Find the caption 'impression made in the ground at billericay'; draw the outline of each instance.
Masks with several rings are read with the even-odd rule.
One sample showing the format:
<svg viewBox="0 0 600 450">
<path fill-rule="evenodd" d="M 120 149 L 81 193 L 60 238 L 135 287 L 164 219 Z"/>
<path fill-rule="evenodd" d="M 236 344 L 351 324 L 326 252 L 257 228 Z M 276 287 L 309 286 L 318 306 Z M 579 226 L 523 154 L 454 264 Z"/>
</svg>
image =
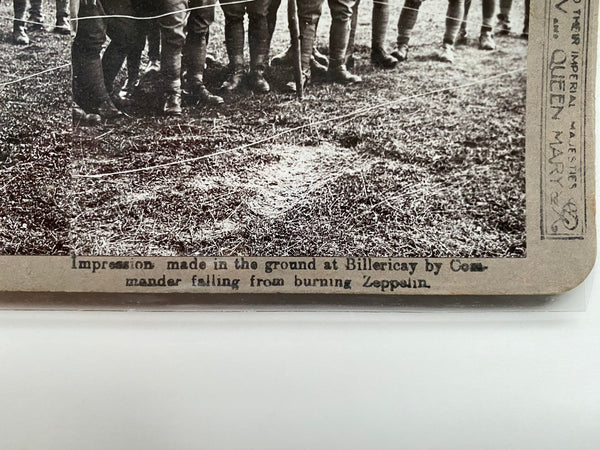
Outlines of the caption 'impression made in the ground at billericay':
<svg viewBox="0 0 600 450">
<path fill-rule="evenodd" d="M 466 272 L 483 272 L 488 268 L 481 263 L 463 262 L 459 259 L 453 259 L 448 262 L 430 260 L 406 261 L 389 258 L 381 259 L 367 257 L 313 258 L 294 260 L 258 260 L 241 257 L 228 259 L 210 258 L 191 258 L 171 260 L 160 258 L 149 260 L 112 260 L 81 259 L 74 255 L 71 258 L 71 269 L 90 274 L 97 274 L 118 271 L 128 271 L 123 281 L 125 287 L 167 287 L 220 288 L 237 291 L 241 289 L 249 291 L 256 289 L 283 288 L 287 291 L 302 290 L 309 288 L 332 288 L 336 290 L 348 290 L 394 292 L 404 289 L 431 289 L 430 278 L 438 275 L 445 269 L 455 273 Z M 360 272 L 360 277 L 345 278 Z M 426 277 L 419 279 L 419 273 Z"/>
</svg>

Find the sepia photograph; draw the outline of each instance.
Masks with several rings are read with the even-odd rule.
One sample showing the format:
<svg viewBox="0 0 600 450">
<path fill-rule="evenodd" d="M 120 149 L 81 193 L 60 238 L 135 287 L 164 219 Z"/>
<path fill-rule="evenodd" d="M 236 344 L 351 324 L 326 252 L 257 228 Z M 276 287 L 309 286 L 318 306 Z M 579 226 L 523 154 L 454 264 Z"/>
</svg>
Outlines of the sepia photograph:
<svg viewBox="0 0 600 450">
<path fill-rule="evenodd" d="M 73 5 L 72 32 L 64 33 L 64 5 L 59 1 L 2 3 L 4 22 L 1 41 L 1 196 L 0 253 L 6 255 L 261 256 L 526 257 L 525 209 L 525 121 L 529 2 L 521 0 L 445 1 L 297 0 L 185 1 L 83 0 Z"/>
</svg>

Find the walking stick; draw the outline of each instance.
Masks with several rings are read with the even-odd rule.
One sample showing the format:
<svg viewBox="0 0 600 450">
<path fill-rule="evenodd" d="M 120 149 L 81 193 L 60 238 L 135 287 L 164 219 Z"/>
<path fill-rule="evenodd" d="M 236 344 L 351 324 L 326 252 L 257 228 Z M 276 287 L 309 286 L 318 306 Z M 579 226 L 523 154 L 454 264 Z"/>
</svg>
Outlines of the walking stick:
<svg viewBox="0 0 600 450">
<path fill-rule="evenodd" d="M 297 97 L 300 101 L 303 97 L 302 65 L 301 62 L 301 38 L 299 28 L 299 21 L 297 3 L 298 0 L 288 0 L 288 22 L 290 31 L 294 66 L 294 75 Z"/>
</svg>

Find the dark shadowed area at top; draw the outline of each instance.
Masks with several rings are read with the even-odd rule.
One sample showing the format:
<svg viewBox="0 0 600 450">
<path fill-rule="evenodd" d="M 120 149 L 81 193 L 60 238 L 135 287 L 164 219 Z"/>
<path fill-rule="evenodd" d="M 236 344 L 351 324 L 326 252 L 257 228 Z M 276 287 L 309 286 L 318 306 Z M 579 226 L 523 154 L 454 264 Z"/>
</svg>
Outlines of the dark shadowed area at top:
<svg viewBox="0 0 600 450">
<path fill-rule="evenodd" d="M 421 257 L 525 257 L 525 71 L 527 43 L 516 36 L 497 37 L 498 50 L 484 53 L 475 45 L 481 18 L 481 2 L 474 2 L 468 30 L 473 43 L 459 47 L 453 66 L 434 59 L 443 35 L 446 0 L 424 1 L 411 43 L 410 59 L 391 72 L 372 68 L 369 59 L 371 1 L 363 1 L 359 21 L 355 71 L 365 78 L 362 85 L 344 87 L 315 79 L 301 104 L 282 90 L 291 73 L 275 67 L 267 74 L 275 89 L 268 95 L 253 95 L 247 91 L 229 98 L 221 108 L 187 105 L 181 119 L 156 116 L 156 94 L 151 82 L 144 83 L 136 106 L 118 126 L 75 127 L 71 136 L 68 68 L 1 89 L 0 168 L 0 254 L 192 255 L 319 256 L 335 255 Z M 2 23 L 0 83 L 63 63 L 69 58 L 68 40 L 48 33 L 32 36 L 33 48 L 15 48 L 10 42 L 10 23 Z M 223 18 L 219 8 L 209 47 L 219 63 L 205 74 L 210 89 L 216 89 L 225 76 L 226 56 L 223 41 Z M 279 53 L 290 43 L 284 7 L 271 54 Z M 150 170 L 92 178 L 80 177 L 144 168 L 203 156 L 207 158 Z M 326 5 L 319 29 L 319 48 L 326 53 L 329 15 Z M 388 40 L 391 48 L 402 2 L 393 2 Z M 312 122 L 319 123 L 241 150 L 234 149 Z M 335 119 L 358 109 L 385 103 L 390 103 L 357 116 Z M 523 15 L 522 4 L 516 1 L 512 17 L 518 31 Z"/>
</svg>

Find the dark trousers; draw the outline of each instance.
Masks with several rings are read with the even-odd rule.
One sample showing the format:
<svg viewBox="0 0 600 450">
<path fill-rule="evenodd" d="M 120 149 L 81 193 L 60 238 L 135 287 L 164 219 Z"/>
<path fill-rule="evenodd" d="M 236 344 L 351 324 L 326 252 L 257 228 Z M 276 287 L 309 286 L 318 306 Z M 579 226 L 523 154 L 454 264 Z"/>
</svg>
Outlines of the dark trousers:
<svg viewBox="0 0 600 450">
<path fill-rule="evenodd" d="M 203 85 L 203 76 L 210 31 L 210 27 L 214 21 L 215 7 L 216 0 L 190 0 L 190 6 L 204 6 L 200 9 L 192 10 L 188 19 L 186 40 L 183 51 L 183 64 L 187 73 L 187 80 L 192 87 Z"/>
<path fill-rule="evenodd" d="M 385 47 L 385 42 L 389 18 L 389 0 L 376 0 L 373 2 L 372 15 L 372 39 L 371 46 L 372 50 L 377 49 L 382 51 Z M 361 0 L 356 0 L 353 11 L 350 36 L 347 51 L 347 59 L 354 51 L 356 34 L 358 23 L 358 17 Z"/>
<path fill-rule="evenodd" d="M 137 40 L 139 26 L 134 19 L 118 18 L 102 18 L 106 15 L 135 15 L 130 0 L 97 0 L 96 5 L 86 5 L 82 3 L 79 5 L 77 31 L 72 47 L 73 93 L 74 101 L 86 111 L 92 111 L 109 98 L 108 93 L 117 74 L 126 56 Z M 112 39 L 101 60 L 100 56 L 102 48 L 106 40 L 107 35 Z M 85 17 L 99 17 L 91 19 Z"/>
<path fill-rule="evenodd" d="M 353 16 L 353 12 L 356 0 L 328 0 L 328 4 L 331 12 L 332 20 L 330 31 L 329 53 L 330 67 L 335 67 L 345 63 L 346 57 L 346 51 L 350 42 L 351 22 Z"/>
<path fill-rule="evenodd" d="M 159 19 L 161 34 L 161 69 L 165 92 L 177 94 L 181 92 L 182 53 L 186 42 L 186 23 L 188 27 L 191 40 L 198 39 L 202 36 L 207 40 L 210 26 L 214 20 L 214 5 L 217 0 L 179 0 L 161 0 L 159 13 L 163 14 L 171 13 Z M 202 7 L 198 9 L 193 10 L 188 14 L 185 10 L 189 7 Z M 198 67 L 194 66 L 191 71 L 202 70 Z"/>
<path fill-rule="evenodd" d="M 510 13 L 512 8 L 513 0 L 500 0 L 500 13 L 507 24 L 510 22 Z M 530 0 L 524 0 L 525 5 L 524 18 L 524 32 L 528 31 L 529 24 L 530 4 Z"/>
<path fill-rule="evenodd" d="M 398 46 L 407 45 L 417 20 L 418 12 L 423 0 L 405 0 L 405 2 L 398 21 L 398 36 L 397 40 Z M 460 25 L 465 15 L 465 0 L 449 0 L 446 13 L 445 30 L 443 42 L 447 44 L 454 45 L 460 29 Z"/>
<path fill-rule="evenodd" d="M 301 57 L 302 69 L 305 73 L 310 71 L 310 61 L 315 42 L 318 23 L 321 16 L 324 0 L 302 0 L 298 2 L 298 12 L 300 33 L 302 38 L 301 41 Z"/>
<path fill-rule="evenodd" d="M 240 67 L 244 65 L 244 60 L 243 55 L 245 36 L 244 27 L 244 17 L 247 12 L 249 19 L 249 28 L 248 33 L 250 52 L 250 58 L 251 68 L 264 68 L 268 55 L 270 40 L 268 19 L 267 18 L 269 11 L 271 0 L 257 0 L 247 3 L 240 3 L 230 4 L 228 0 L 221 0 L 221 6 L 225 16 L 225 35 L 226 45 L 231 66 L 236 67 Z"/>
<path fill-rule="evenodd" d="M 14 28 L 25 26 L 25 22 L 22 22 L 27 19 L 26 15 L 27 11 L 27 0 L 13 0 L 14 12 Z M 31 21 L 42 23 L 44 19 L 42 11 L 42 0 L 30 0 L 29 17 Z M 66 18 L 69 16 L 68 0 L 56 0 L 56 20 Z"/>
<path fill-rule="evenodd" d="M 489 31 L 493 30 L 497 1 L 498 0 L 482 0 L 482 30 Z M 463 21 L 462 27 L 465 28 L 467 24 L 467 20 L 471 5 L 472 0 L 465 0 L 464 12 Z"/>
<path fill-rule="evenodd" d="M 148 56 L 150 60 L 155 61 L 160 58 L 160 29 L 158 19 L 144 19 L 135 24 L 138 26 L 138 32 L 135 44 L 130 48 L 130 52 L 127 55 L 127 71 L 129 80 L 138 80 L 142 54 L 146 44 L 146 39 L 148 42 Z M 144 2 L 136 0 L 138 2 L 133 4 L 134 9 L 138 17 L 153 17 L 158 15 L 158 10 L 152 2 Z"/>
</svg>

